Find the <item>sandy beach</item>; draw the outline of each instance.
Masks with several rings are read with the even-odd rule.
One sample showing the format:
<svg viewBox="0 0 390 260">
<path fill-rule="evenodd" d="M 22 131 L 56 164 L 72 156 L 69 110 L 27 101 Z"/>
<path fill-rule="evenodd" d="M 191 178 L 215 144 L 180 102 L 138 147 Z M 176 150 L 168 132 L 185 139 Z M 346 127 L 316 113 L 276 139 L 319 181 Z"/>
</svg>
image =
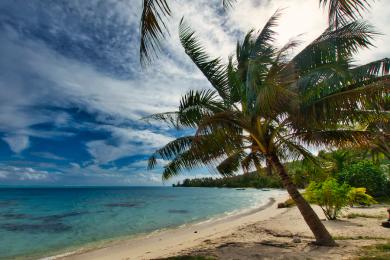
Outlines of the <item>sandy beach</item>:
<svg viewBox="0 0 390 260">
<path fill-rule="evenodd" d="M 267 204 L 258 209 L 249 211 L 234 215 L 168 230 L 156 232 L 148 235 L 109 244 L 103 247 L 95 249 L 85 249 L 66 255 L 54 257 L 58 259 L 150 259 L 161 258 L 179 255 L 199 255 L 210 256 L 220 259 L 305 259 L 309 258 L 318 259 L 352 259 L 362 253 L 362 247 L 371 245 L 390 239 L 390 230 L 384 228 L 379 225 L 386 217 L 386 205 L 379 205 L 369 208 L 353 208 L 344 212 L 344 217 L 336 221 L 326 221 L 320 207 L 315 207 L 316 211 L 324 221 L 325 225 L 336 239 L 339 246 L 334 248 L 319 247 L 309 244 L 313 240 L 313 236 L 301 217 L 297 207 L 277 209 L 277 203 L 285 200 L 286 196 L 277 198 L 271 199 Z M 351 217 L 352 213 L 356 214 L 353 218 L 347 218 L 347 214 Z"/>
</svg>

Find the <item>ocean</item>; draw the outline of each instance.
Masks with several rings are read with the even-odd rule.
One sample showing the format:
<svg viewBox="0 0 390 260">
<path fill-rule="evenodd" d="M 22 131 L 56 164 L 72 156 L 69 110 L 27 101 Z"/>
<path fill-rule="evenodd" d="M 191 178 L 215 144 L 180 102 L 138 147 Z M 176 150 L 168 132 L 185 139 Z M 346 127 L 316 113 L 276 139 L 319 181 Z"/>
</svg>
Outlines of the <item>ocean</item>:
<svg viewBox="0 0 390 260">
<path fill-rule="evenodd" d="M 249 189 L 241 190 L 220 188 L 184 188 L 162 187 L 81 187 L 31 188 L 0 188 L 0 259 L 33 259 L 63 253 L 81 247 L 132 236 L 200 221 L 225 215 L 260 206 L 268 202 L 270 197 L 278 196 L 284 192 L 280 190 L 266 190 Z"/>
</svg>

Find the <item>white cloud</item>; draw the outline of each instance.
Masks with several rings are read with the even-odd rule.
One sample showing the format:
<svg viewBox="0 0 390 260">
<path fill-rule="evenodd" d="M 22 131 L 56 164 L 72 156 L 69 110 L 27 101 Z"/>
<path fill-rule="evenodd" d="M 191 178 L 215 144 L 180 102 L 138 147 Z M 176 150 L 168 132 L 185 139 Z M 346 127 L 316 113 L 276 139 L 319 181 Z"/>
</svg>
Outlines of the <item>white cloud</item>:
<svg viewBox="0 0 390 260">
<path fill-rule="evenodd" d="M 24 171 L 20 171 L 18 174 L 19 181 L 20 180 L 32 180 L 34 181 L 47 179 L 49 176 L 48 172 L 46 171 L 37 171 L 32 168 L 28 167 L 29 168 L 25 168 Z"/>
<path fill-rule="evenodd" d="M 158 148 L 173 140 L 173 138 L 162 134 L 155 133 L 149 130 L 140 130 L 129 128 L 123 128 L 112 126 L 101 126 L 97 128 L 111 132 L 111 137 L 104 140 L 99 140 L 91 141 L 86 144 L 88 152 L 93 156 L 98 163 L 102 164 L 125 157 L 143 154 L 149 154 Z"/>
<path fill-rule="evenodd" d="M 29 146 L 29 140 L 28 136 L 18 135 L 8 135 L 4 137 L 3 138 L 3 139 L 9 146 L 12 151 L 16 153 L 19 153 L 25 149 Z"/>
<path fill-rule="evenodd" d="M 66 160 L 66 158 L 64 157 L 59 156 L 52 153 L 46 152 L 35 152 L 30 154 L 32 154 L 32 155 L 47 159 L 53 160 L 57 160 L 61 161 L 62 160 Z"/>
<path fill-rule="evenodd" d="M 94 140 L 85 144 L 88 151 L 95 159 L 97 164 L 102 164 L 125 157 L 142 153 L 147 154 L 173 139 L 161 129 L 154 131 L 137 129 L 144 123 L 137 120 L 146 115 L 175 109 L 182 94 L 189 90 L 209 87 L 208 83 L 186 55 L 179 43 L 177 25 L 183 15 L 212 56 L 219 56 L 226 60 L 228 56 L 234 52 L 236 41 L 240 38 L 251 28 L 260 29 L 277 8 L 286 7 L 276 30 L 279 34 L 277 44 L 282 45 L 295 36 L 304 33 L 302 38 L 305 42 L 301 48 L 320 34 L 326 27 L 326 13 L 319 8 L 318 1 L 298 0 L 285 1 L 281 0 L 264 1 L 256 0 L 239 0 L 236 7 L 227 13 L 215 8 L 221 6 L 221 0 L 171 1 L 171 5 L 174 15 L 169 24 L 171 36 L 164 44 L 164 52 L 157 61 L 146 70 L 140 70 L 138 66 L 138 27 L 140 0 L 128 1 L 120 1 L 113 5 L 106 17 L 96 17 L 96 24 L 107 25 L 100 28 L 108 31 L 116 27 L 111 18 L 120 13 L 120 21 L 125 20 L 130 29 L 123 31 L 123 35 L 132 32 L 131 41 L 125 44 L 120 42 L 127 37 L 113 38 L 101 51 L 107 55 L 113 63 L 129 69 L 130 74 L 125 77 L 117 78 L 103 69 L 93 66 L 93 61 L 78 60 L 57 52 L 48 44 L 35 38 L 27 37 L 11 27 L 4 26 L 0 35 L 0 122 L 0 131 L 9 134 L 3 138 L 16 154 L 29 147 L 29 137 L 53 138 L 71 136 L 72 133 L 57 130 L 47 131 L 33 129 L 33 125 L 51 123 L 58 127 L 77 127 L 85 122 L 75 122 L 71 115 L 57 111 L 42 111 L 34 108 L 49 106 L 64 108 L 74 108 L 94 114 L 97 120 L 115 126 L 98 126 L 91 123 L 87 128 L 110 132 L 110 137 L 104 140 Z M 361 52 L 358 62 L 365 62 L 390 55 L 390 38 L 388 28 L 390 20 L 390 9 L 384 0 L 374 2 L 370 13 L 366 15 L 367 19 L 386 35 L 382 36 L 375 42 L 378 48 Z M 61 19 L 54 19 L 50 33 L 66 34 L 74 40 L 90 44 L 92 49 L 94 41 L 102 41 L 86 34 L 75 23 L 68 27 L 61 15 Z M 87 176 L 89 171 L 101 177 L 124 178 L 124 169 L 103 170 L 96 165 L 85 166 L 83 162 L 71 165 L 72 171 L 66 172 L 71 177 L 73 172 Z M 82 1 L 75 6 L 76 11 L 88 17 L 95 17 L 94 12 L 84 6 Z M 138 161 L 129 166 L 133 170 L 144 165 L 146 161 Z M 134 175 L 141 179 L 149 178 L 141 174 Z M 127 126 L 129 122 L 136 125 L 133 129 Z M 135 182 L 135 176 L 127 179 Z M 3 170 L 0 179 L 6 176 Z M 118 51 L 117 46 L 125 48 Z M 118 171 L 117 176 L 111 171 Z"/>
<path fill-rule="evenodd" d="M 9 173 L 6 171 L 0 170 L 0 179 L 6 179 L 8 177 Z"/>
<path fill-rule="evenodd" d="M 18 181 L 48 181 L 50 182 L 56 180 L 58 173 L 50 173 L 47 171 L 35 169 L 31 167 L 19 167 L 11 166 L 0 164 L 0 179 L 17 182 Z"/>
</svg>

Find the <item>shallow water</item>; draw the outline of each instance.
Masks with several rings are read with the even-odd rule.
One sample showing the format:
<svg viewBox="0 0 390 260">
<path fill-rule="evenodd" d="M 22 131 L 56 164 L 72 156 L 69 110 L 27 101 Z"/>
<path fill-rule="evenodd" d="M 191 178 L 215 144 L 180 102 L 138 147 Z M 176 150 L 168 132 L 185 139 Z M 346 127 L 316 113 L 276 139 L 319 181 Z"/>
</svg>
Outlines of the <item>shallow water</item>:
<svg viewBox="0 0 390 260">
<path fill-rule="evenodd" d="M 28 258 L 52 254 L 89 243 L 142 233 L 149 232 L 163 228 L 179 226 L 183 224 L 202 220 L 230 212 L 267 203 L 269 198 L 281 194 L 280 190 L 263 191 L 254 189 L 237 190 L 233 189 L 201 188 L 143 187 L 79 187 L 77 188 L 0 188 L 0 258 L 4 259 L 17 258 Z"/>
</svg>

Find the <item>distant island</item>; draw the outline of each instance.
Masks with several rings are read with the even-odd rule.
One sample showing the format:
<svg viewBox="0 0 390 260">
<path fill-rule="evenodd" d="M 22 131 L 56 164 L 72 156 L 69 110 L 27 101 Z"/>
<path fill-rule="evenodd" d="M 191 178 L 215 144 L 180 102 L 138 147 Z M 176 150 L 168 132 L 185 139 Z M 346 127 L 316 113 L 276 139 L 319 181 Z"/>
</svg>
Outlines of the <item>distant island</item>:
<svg viewBox="0 0 390 260">
<path fill-rule="evenodd" d="M 263 174 L 256 172 L 252 172 L 241 175 L 219 178 L 206 177 L 202 178 L 185 179 L 182 183 L 180 182 L 171 186 L 175 187 L 211 187 L 242 188 L 282 188 L 282 184 L 279 178 L 275 176 L 267 176 Z"/>
</svg>

